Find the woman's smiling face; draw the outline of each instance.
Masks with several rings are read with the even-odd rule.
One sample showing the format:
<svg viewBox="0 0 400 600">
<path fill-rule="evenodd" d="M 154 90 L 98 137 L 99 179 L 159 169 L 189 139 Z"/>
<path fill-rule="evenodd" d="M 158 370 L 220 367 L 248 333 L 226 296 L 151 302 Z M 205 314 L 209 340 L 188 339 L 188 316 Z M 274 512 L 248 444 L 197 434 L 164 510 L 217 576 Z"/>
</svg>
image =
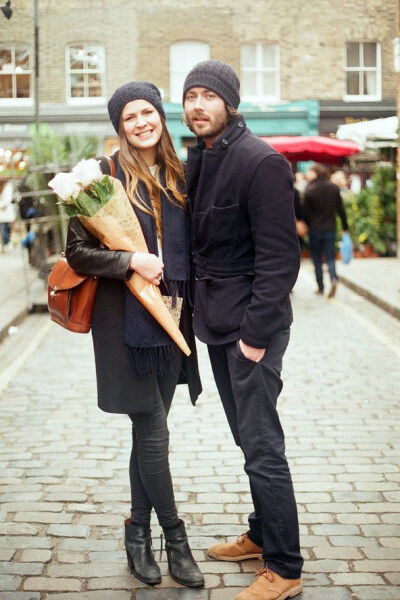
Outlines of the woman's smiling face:
<svg viewBox="0 0 400 600">
<path fill-rule="evenodd" d="M 139 153 L 147 154 L 150 149 L 155 149 L 161 137 L 163 126 L 160 115 L 154 106 L 144 99 L 136 99 L 126 104 L 122 112 L 122 123 L 125 134 L 129 143 L 136 148 Z"/>
</svg>

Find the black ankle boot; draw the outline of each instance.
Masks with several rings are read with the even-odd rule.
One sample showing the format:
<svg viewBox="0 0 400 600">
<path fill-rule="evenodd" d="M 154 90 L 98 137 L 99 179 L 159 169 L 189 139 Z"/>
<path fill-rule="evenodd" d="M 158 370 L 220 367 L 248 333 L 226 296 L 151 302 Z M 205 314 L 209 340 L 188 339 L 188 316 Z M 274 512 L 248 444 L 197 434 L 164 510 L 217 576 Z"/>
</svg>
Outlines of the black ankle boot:
<svg viewBox="0 0 400 600">
<path fill-rule="evenodd" d="M 161 582 L 161 575 L 159 567 L 155 561 L 151 545 L 150 525 L 133 524 L 129 518 L 125 522 L 125 545 L 128 563 L 129 567 L 136 578 L 145 583 L 150 585 L 154 585 Z"/>
<path fill-rule="evenodd" d="M 181 519 L 177 526 L 169 528 L 163 528 L 165 539 L 165 545 L 168 561 L 169 570 L 172 577 L 175 581 L 185 586 L 192 587 L 203 587 L 205 582 L 204 578 L 197 565 L 192 555 L 189 545 L 184 524 Z"/>
</svg>

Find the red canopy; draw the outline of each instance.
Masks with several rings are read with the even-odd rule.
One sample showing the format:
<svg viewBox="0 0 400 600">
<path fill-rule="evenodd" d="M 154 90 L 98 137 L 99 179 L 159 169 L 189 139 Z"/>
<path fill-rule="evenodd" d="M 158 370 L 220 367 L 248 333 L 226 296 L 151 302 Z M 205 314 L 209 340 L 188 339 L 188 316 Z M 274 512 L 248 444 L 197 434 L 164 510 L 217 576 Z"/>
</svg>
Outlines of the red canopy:
<svg viewBox="0 0 400 600">
<path fill-rule="evenodd" d="M 328 137 L 318 136 L 276 136 L 272 137 L 262 137 L 261 139 L 269 144 L 284 155 L 288 160 L 292 162 L 312 160 L 324 163 L 338 163 L 342 162 L 343 158 L 349 156 L 359 153 L 360 149 L 359 145 L 354 142 L 334 139 Z"/>
</svg>

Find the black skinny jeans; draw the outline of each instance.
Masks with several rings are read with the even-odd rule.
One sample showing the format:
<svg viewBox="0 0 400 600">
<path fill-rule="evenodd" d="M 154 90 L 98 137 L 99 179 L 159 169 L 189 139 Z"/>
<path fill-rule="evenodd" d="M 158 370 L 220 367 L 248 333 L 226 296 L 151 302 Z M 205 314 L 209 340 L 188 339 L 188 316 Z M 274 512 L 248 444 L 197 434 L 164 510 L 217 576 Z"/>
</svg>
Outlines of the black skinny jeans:
<svg viewBox="0 0 400 600">
<path fill-rule="evenodd" d="M 132 448 L 130 462 L 130 477 L 132 506 L 131 521 L 145 526 L 150 523 L 151 511 L 154 507 L 160 526 L 167 527 L 176 525 L 179 521 L 175 501 L 168 457 L 169 445 L 169 433 L 167 423 L 167 418 L 179 376 L 181 363 L 181 358 L 178 369 L 162 377 L 157 377 L 157 396 L 154 401 L 154 411 L 150 414 L 129 414 L 132 424 Z"/>
</svg>

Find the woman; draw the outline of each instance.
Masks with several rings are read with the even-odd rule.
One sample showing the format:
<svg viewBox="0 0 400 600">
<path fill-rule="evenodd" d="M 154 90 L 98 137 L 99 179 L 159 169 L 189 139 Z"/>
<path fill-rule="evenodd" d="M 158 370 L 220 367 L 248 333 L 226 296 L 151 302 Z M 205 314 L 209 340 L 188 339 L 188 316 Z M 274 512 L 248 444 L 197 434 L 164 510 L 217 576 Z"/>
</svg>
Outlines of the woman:
<svg viewBox="0 0 400 600">
<path fill-rule="evenodd" d="M 183 168 L 175 153 L 165 122 L 166 118 L 158 88 L 149 82 L 131 82 L 117 89 L 108 103 L 110 119 L 119 136 L 120 148 L 117 158 L 116 176 L 122 182 L 143 230 L 149 253 L 113 251 L 101 246 L 76 218 L 70 220 L 66 253 L 69 264 L 79 272 L 100 277 L 92 320 L 92 327 L 97 379 L 99 408 L 107 412 L 128 414 L 132 422 L 133 443 L 130 464 L 132 507 L 131 518 L 125 521 L 125 544 L 129 566 L 138 579 L 149 584 L 159 584 L 161 576 L 151 548 L 150 515 L 153 506 L 164 532 L 170 574 L 177 582 L 190 587 L 204 586 L 204 579 L 191 553 L 183 522 L 178 518 L 168 461 L 168 439 L 167 416 L 180 375 L 185 374 L 193 404 L 201 390 L 188 300 L 189 270 L 189 243 L 188 218 L 183 190 L 184 184 Z M 172 296 L 172 304 L 178 305 L 178 297 L 184 298 L 180 326 L 192 350 L 191 356 L 186 358 L 161 327 L 123 284 L 135 271 L 154 285 L 159 285 L 162 293 Z"/>
</svg>

